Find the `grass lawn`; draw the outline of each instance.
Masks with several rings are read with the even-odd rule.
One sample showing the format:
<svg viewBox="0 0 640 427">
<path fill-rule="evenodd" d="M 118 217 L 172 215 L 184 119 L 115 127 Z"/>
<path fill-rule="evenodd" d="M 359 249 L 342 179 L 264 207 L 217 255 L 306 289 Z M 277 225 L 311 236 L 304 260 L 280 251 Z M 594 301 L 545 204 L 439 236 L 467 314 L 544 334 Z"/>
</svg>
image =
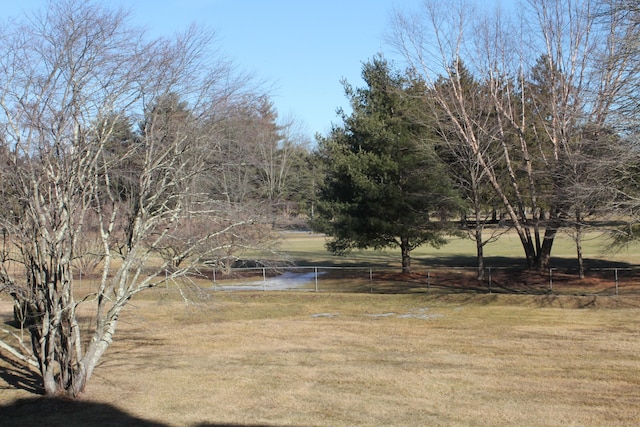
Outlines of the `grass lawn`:
<svg viewBox="0 0 640 427">
<path fill-rule="evenodd" d="M 115 339 L 79 401 L 40 399 L 36 377 L 0 351 L 0 426 L 112 426 L 377 426 L 544 426 L 567 425 L 592 426 L 640 426 L 640 296 L 591 296 L 393 293 L 384 294 L 315 292 L 213 292 L 193 295 L 186 302 L 175 288 L 156 288 L 135 297 L 121 316 Z M 291 253 L 305 254 L 308 259 L 323 263 L 322 237 L 293 235 L 286 240 Z M 0 299 L 0 335 L 11 329 L 11 303 L 4 295 Z M 364 252 L 358 254 L 365 262 L 385 254 Z M 501 246 L 502 256 L 510 252 Z"/>
<path fill-rule="evenodd" d="M 299 265 L 353 265 L 400 266 L 400 251 L 388 249 L 383 251 L 365 250 L 355 250 L 345 256 L 335 256 L 325 250 L 326 236 L 306 233 L 285 233 L 280 249 Z M 469 239 L 453 237 L 449 239 L 449 243 L 437 249 L 430 246 L 419 247 L 412 252 L 413 265 L 419 267 L 430 266 L 464 266 L 473 267 L 477 265 L 475 243 Z M 640 243 L 637 242 L 616 251 L 609 250 L 609 240 L 600 232 L 589 232 L 583 240 L 583 256 L 587 268 L 596 268 L 606 265 L 636 265 L 640 263 Z M 485 262 L 487 267 L 524 266 L 524 253 L 517 235 L 514 231 L 510 231 L 485 247 Z M 554 242 L 552 253 L 552 266 L 575 268 L 577 264 L 575 243 L 567 233 L 560 232 Z"/>
<path fill-rule="evenodd" d="M 326 238 L 321 235 L 305 233 L 284 233 L 281 249 L 299 267 L 312 267 L 321 273 L 316 284 L 311 281 L 306 284 L 307 288 L 317 287 L 320 291 L 393 292 L 444 292 L 488 292 L 581 295 L 640 295 L 640 244 L 634 243 L 615 252 L 608 250 L 609 242 L 603 233 L 593 232 L 587 234 L 582 242 L 586 270 L 585 279 L 578 278 L 575 243 L 567 233 L 561 231 L 555 240 L 551 263 L 552 269 L 540 272 L 526 271 L 522 247 L 516 233 L 512 231 L 505 234 L 496 242 L 487 245 L 485 249 L 485 279 L 481 281 L 476 280 L 477 261 L 474 242 L 469 239 L 453 238 L 441 248 L 421 247 L 412 252 L 412 276 L 400 276 L 400 250 L 357 250 L 342 256 L 334 256 L 325 250 Z M 261 281 L 263 272 L 258 269 L 243 274 L 253 274 L 254 283 Z M 295 272 L 314 274 L 314 269 L 299 269 Z"/>
<path fill-rule="evenodd" d="M 155 289 L 133 301 L 122 317 L 117 338 L 97 370 L 80 402 L 40 400 L 33 391 L 33 376 L 4 358 L 0 370 L 0 425 L 156 425 L 179 426 L 197 425 L 342 426 L 365 425 L 429 425 L 526 426 L 576 425 L 587 426 L 634 426 L 640 424 L 640 339 L 640 298 L 479 295 L 370 295 L 366 294 L 222 292 L 186 304 L 173 290 Z M 10 316 L 10 306 L 4 299 L 0 308 L 4 321 Z"/>
</svg>

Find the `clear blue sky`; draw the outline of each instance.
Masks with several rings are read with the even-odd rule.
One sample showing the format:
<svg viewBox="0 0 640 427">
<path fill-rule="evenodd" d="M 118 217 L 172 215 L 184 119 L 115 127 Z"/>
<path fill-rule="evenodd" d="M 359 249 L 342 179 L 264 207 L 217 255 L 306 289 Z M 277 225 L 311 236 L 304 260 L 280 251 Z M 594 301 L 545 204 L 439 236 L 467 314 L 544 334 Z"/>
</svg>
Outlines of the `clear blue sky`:
<svg viewBox="0 0 640 427">
<path fill-rule="evenodd" d="M 335 112 L 338 107 L 348 107 L 340 81 L 343 77 L 354 86 L 362 86 L 360 75 L 362 63 L 381 52 L 391 59 L 394 51 L 384 42 L 384 34 L 388 29 L 390 12 L 395 8 L 406 11 L 417 8 L 421 0 L 103 0 L 105 4 L 121 5 L 132 11 L 133 22 L 146 27 L 152 36 L 170 35 L 185 28 L 193 22 L 215 30 L 220 50 L 233 60 L 236 65 L 270 84 L 270 94 L 281 117 L 293 116 L 305 125 L 306 133 L 311 137 L 317 132 L 326 135 L 332 122 L 339 122 Z M 44 0 L 17 0 L 1 6 L 0 19 L 19 15 L 21 11 L 34 9 L 45 4 Z"/>
</svg>

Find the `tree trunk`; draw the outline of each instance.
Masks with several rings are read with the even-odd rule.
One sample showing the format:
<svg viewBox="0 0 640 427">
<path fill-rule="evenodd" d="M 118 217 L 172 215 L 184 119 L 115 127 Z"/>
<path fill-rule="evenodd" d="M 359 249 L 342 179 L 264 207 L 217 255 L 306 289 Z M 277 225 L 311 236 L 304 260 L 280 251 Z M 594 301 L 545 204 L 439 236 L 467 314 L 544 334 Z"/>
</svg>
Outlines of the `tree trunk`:
<svg viewBox="0 0 640 427">
<path fill-rule="evenodd" d="M 80 354 L 77 341 L 73 341 L 61 353 L 67 357 L 56 356 L 46 358 L 40 362 L 44 390 L 46 396 L 64 396 L 72 398 L 78 397 L 83 391 L 100 359 L 110 344 L 115 331 L 116 319 L 100 323 L 104 326 L 97 329 L 86 351 L 81 359 L 73 357 Z M 70 337 L 76 335 L 72 333 Z"/>
<path fill-rule="evenodd" d="M 46 396 L 53 397 L 59 395 L 58 384 L 55 379 L 55 377 L 51 369 L 48 369 L 42 373 L 43 384 L 44 390 Z"/>
<path fill-rule="evenodd" d="M 584 266 L 582 246 L 582 232 L 581 215 L 579 209 L 576 213 L 576 222 L 575 226 L 576 232 L 575 241 L 576 245 L 577 257 L 579 272 L 579 278 L 584 280 L 585 275 Z"/>
<path fill-rule="evenodd" d="M 539 236 L 533 237 L 530 230 L 527 225 L 523 225 L 518 221 L 515 222 L 515 227 L 519 237 L 525 253 L 528 268 L 543 271 L 549 268 L 553 243 L 559 227 L 557 218 L 550 220 L 545 230 L 541 245 L 539 241 Z"/>
<path fill-rule="evenodd" d="M 476 234 L 475 239 L 476 237 L 477 261 L 477 280 L 485 280 L 484 256 L 483 255 L 484 243 L 482 240 L 482 232 L 481 228 L 476 228 Z"/>
<path fill-rule="evenodd" d="M 550 265 L 552 247 L 560 225 L 560 219 L 557 213 L 551 213 L 545 231 L 542 244 L 538 253 L 536 267 L 540 271 L 545 271 L 549 269 Z"/>
<path fill-rule="evenodd" d="M 411 271 L 411 259 L 410 255 L 411 249 L 409 242 L 407 238 L 401 238 L 401 242 L 402 264 L 402 270 L 403 274 L 409 274 Z"/>
<path fill-rule="evenodd" d="M 483 251 L 485 243 L 483 241 L 483 222 L 481 218 L 481 214 L 479 193 L 476 185 L 474 193 L 475 234 L 475 238 L 477 254 L 477 280 L 484 280 L 485 275 L 484 270 L 484 258 Z"/>
<path fill-rule="evenodd" d="M 532 269 L 536 267 L 538 259 L 533 242 L 530 233 L 525 231 L 524 227 L 521 227 L 519 223 L 515 223 L 516 229 L 523 248 L 524 249 L 527 266 L 527 268 Z"/>
</svg>

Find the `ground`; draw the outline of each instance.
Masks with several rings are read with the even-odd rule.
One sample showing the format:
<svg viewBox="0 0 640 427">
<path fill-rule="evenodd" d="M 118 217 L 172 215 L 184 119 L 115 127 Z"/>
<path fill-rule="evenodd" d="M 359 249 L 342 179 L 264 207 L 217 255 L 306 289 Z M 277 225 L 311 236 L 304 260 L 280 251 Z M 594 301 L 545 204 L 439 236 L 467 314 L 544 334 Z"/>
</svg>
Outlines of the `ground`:
<svg viewBox="0 0 640 427">
<path fill-rule="evenodd" d="M 419 293 L 391 294 L 315 292 L 211 292 L 186 303 L 174 289 L 156 289 L 132 301 L 121 319 L 116 338 L 79 401 L 41 400 L 35 376 L 5 356 L 0 363 L 0 425 L 103 425 L 196 426 L 234 425 L 253 426 L 459 425 L 495 426 L 606 425 L 629 426 L 640 424 L 640 366 L 637 333 L 640 328 L 640 297 L 537 295 L 473 293 Z M 0 315 L 6 329 L 11 307 L 3 300 L 0 304 Z"/>
</svg>

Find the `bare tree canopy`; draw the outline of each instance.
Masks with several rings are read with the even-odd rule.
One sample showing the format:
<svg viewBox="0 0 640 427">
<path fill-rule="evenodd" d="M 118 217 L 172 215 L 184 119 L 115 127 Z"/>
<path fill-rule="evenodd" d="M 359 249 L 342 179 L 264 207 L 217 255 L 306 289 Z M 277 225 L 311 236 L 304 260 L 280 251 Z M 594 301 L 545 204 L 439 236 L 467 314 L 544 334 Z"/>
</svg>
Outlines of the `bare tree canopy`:
<svg viewBox="0 0 640 427">
<path fill-rule="evenodd" d="M 635 92 L 638 70 L 630 52 L 637 50 L 637 23 L 628 17 L 633 14 L 618 1 L 578 0 L 531 0 L 508 11 L 497 9 L 485 14 L 474 9 L 472 2 L 451 2 L 425 1 L 421 10 L 413 14 L 396 14 L 393 24 L 392 41 L 413 69 L 423 77 L 431 88 L 427 93 L 449 139 L 469 148 L 459 152 L 472 154 L 485 180 L 489 182 L 521 241 L 529 267 L 545 268 L 549 265 L 554 237 L 571 216 L 581 223 L 586 205 L 609 203 L 611 195 L 601 191 L 592 191 L 599 199 L 567 196 L 568 171 L 574 171 L 571 185 L 574 190 L 595 184 L 593 167 L 585 168 L 591 161 L 600 164 L 599 170 L 610 167 L 611 161 L 624 152 L 622 138 L 610 138 L 611 130 L 620 130 L 636 120 L 625 116 L 623 107 Z M 470 93 L 470 77 L 477 89 Z M 592 148 L 598 145 L 608 145 L 606 150 Z"/>
<path fill-rule="evenodd" d="M 31 347 L 5 339 L 1 347 L 39 369 L 46 394 L 76 396 L 81 393 L 114 336 L 119 314 L 134 294 L 184 274 L 216 248 L 222 234 L 252 221 L 251 216 L 238 217 L 210 201 L 199 189 L 200 175 L 208 172 L 204 154 L 216 144 L 219 118 L 250 95 L 248 81 L 214 51 L 212 33 L 193 27 L 171 39 L 148 40 L 143 32 L 129 25 L 125 11 L 105 9 L 98 1 L 63 0 L 50 2 L 44 10 L 4 29 L 0 41 L 0 150 L 3 156 L 0 171 L 4 187 L 2 203 L 10 207 L 2 218 L 3 242 L 0 276 L 1 289 L 12 294 L 31 337 Z M 96 291 L 79 295 L 74 288 L 74 272 L 91 261 L 101 269 Z M 198 235 L 176 251 L 166 251 L 185 223 L 203 219 Z M 92 308 L 93 326 L 80 328 L 77 315 L 80 306 Z"/>
</svg>

